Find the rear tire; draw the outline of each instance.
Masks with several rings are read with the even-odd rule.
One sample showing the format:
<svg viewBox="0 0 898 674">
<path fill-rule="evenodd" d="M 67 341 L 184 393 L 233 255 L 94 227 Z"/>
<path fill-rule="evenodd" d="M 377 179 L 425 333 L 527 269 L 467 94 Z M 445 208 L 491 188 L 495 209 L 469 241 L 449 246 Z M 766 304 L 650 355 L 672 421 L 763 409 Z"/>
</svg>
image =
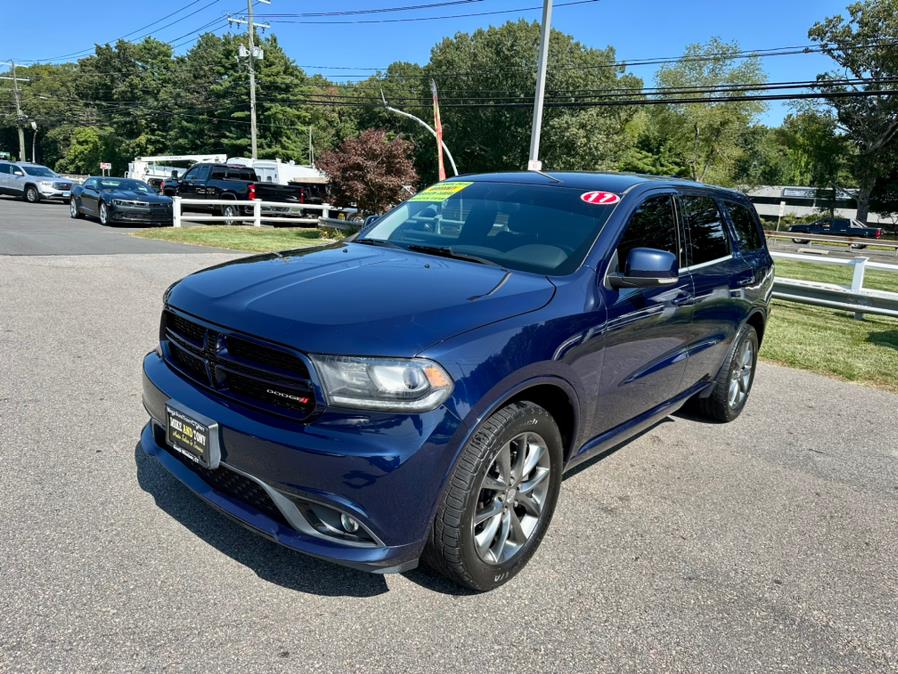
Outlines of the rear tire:
<svg viewBox="0 0 898 674">
<path fill-rule="evenodd" d="M 238 209 L 236 205 L 225 205 L 221 207 L 221 215 L 228 219 L 224 221 L 224 225 L 233 225 L 236 218 L 238 217 L 239 213 Z"/>
<path fill-rule="evenodd" d="M 547 411 L 534 403 L 523 401 L 509 404 L 495 413 L 481 425 L 463 450 L 440 501 L 423 558 L 425 564 L 463 586 L 476 591 L 492 590 L 514 577 L 527 563 L 538 547 L 549 525 L 560 492 L 563 457 L 562 439 L 555 421 Z"/>
<path fill-rule="evenodd" d="M 81 219 L 84 217 L 81 213 L 76 201 L 73 197 L 69 202 L 70 212 L 70 217 L 73 219 Z"/>
<path fill-rule="evenodd" d="M 809 243 L 809 240 L 793 238 L 792 241 L 793 243 L 803 245 Z"/>
<path fill-rule="evenodd" d="M 25 200 L 29 203 L 35 204 L 41 202 L 41 196 L 37 188 L 31 185 L 28 185 L 25 190 L 24 195 Z"/>
<path fill-rule="evenodd" d="M 747 401 L 753 384 L 759 346 L 757 332 L 751 325 L 745 324 L 737 334 L 736 345 L 729 359 L 718 375 L 710 395 L 703 397 L 696 397 L 690 400 L 689 408 L 698 415 L 712 421 L 723 423 L 735 420 L 741 413 Z"/>
</svg>

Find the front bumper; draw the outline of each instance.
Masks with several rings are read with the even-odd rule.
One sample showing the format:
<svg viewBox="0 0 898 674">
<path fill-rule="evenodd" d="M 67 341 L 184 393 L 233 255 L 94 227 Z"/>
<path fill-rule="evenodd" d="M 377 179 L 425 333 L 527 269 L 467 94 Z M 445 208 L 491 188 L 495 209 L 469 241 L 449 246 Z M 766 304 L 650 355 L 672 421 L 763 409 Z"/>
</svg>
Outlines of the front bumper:
<svg viewBox="0 0 898 674">
<path fill-rule="evenodd" d="M 173 214 L 171 209 L 155 209 L 115 207 L 109 211 L 109 219 L 113 222 L 129 222 L 145 224 L 169 225 L 173 224 Z"/>
<path fill-rule="evenodd" d="M 149 353 L 144 362 L 143 403 L 152 418 L 140 435 L 143 452 L 156 458 L 163 467 L 209 504 L 256 532 L 287 547 L 312 556 L 359 569 L 380 573 L 401 572 L 415 567 L 425 543 L 436 504 L 461 442 L 467 433 L 465 425 L 443 407 L 423 415 L 411 416 L 351 412 L 326 412 L 307 425 L 249 410 L 238 410 L 234 404 L 197 389 L 170 369 L 156 353 Z M 198 413 L 216 420 L 220 425 L 221 475 L 195 466 L 166 446 L 163 427 L 166 401 L 174 400 Z M 310 533 L 290 507 L 290 499 L 307 499 L 346 513 L 359 520 L 377 539 L 374 545 L 360 546 Z M 236 489 L 227 483 L 242 480 Z"/>
<path fill-rule="evenodd" d="M 38 190 L 42 199 L 47 200 L 57 199 L 64 200 L 68 200 L 70 197 L 70 190 L 63 190 L 52 188 L 48 188 L 41 186 Z"/>
</svg>

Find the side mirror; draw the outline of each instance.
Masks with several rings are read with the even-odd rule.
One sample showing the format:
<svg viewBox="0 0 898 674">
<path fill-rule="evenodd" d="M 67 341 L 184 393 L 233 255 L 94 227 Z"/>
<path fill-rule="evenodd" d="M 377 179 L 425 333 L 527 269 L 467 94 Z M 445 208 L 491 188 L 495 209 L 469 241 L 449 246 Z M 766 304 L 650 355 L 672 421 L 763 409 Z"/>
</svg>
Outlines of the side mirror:
<svg viewBox="0 0 898 674">
<path fill-rule="evenodd" d="M 654 288 L 674 284 L 678 279 L 679 274 L 677 257 L 673 253 L 651 248 L 632 248 L 629 253 L 625 263 L 623 273 L 619 272 L 608 274 L 608 283 L 613 288 Z"/>
<path fill-rule="evenodd" d="M 18 176 L 23 176 L 26 174 L 20 169 L 14 169 L 13 171 L 13 175 Z"/>
<path fill-rule="evenodd" d="M 366 227 L 372 224 L 378 220 L 379 220 L 381 216 L 379 215 L 370 215 L 365 218 L 363 227 Z"/>
</svg>

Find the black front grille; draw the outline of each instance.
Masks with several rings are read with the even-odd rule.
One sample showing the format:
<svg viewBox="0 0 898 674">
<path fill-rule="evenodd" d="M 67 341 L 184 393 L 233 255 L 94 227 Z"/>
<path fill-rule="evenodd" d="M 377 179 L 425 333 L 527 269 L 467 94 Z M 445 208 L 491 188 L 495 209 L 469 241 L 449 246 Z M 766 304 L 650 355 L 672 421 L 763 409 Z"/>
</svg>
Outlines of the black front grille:
<svg viewBox="0 0 898 674">
<path fill-rule="evenodd" d="M 263 513 L 271 519 L 286 526 L 290 526 L 279 509 L 275 505 L 263 488 L 256 482 L 238 473 L 223 467 L 212 470 L 195 462 L 176 451 L 166 443 L 163 430 L 156 426 L 156 442 L 172 456 L 189 468 L 214 489 L 219 492 L 236 499 Z"/>
<path fill-rule="evenodd" d="M 296 419 L 305 419 L 315 409 L 315 400 L 308 369 L 302 359 L 294 353 L 250 339 L 209 328 L 170 310 L 164 310 L 161 333 L 166 360 L 185 377 L 212 389 L 219 394 L 243 404 Z"/>
</svg>

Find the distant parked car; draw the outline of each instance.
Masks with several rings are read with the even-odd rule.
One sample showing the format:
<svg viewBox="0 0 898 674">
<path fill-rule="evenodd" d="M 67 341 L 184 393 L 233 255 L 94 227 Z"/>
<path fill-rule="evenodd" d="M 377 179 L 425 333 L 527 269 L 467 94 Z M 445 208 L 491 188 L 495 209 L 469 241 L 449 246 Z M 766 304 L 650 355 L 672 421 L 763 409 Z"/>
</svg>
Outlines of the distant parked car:
<svg viewBox="0 0 898 674">
<path fill-rule="evenodd" d="M 882 237 L 882 228 L 868 227 L 858 220 L 846 218 L 835 218 L 833 219 L 822 219 L 809 224 L 792 225 L 789 232 L 831 236 L 878 239 Z M 793 243 L 804 244 L 808 243 L 809 239 L 793 238 Z M 850 244 L 855 248 L 865 248 L 865 244 Z"/>
<path fill-rule="evenodd" d="M 30 203 L 37 203 L 43 200 L 57 199 L 68 202 L 73 182 L 59 175 L 48 167 L 32 163 L 0 161 L 0 193 L 23 198 Z"/>
<path fill-rule="evenodd" d="M 172 208 L 172 199 L 158 194 L 145 182 L 131 179 L 107 177 L 90 177 L 82 184 L 72 188 L 70 207 L 70 215 L 74 220 L 86 216 L 95 217 L 104 225 L 119 223 L 131 223 L 171 225 L 173 221 Z"/>
</svg>

